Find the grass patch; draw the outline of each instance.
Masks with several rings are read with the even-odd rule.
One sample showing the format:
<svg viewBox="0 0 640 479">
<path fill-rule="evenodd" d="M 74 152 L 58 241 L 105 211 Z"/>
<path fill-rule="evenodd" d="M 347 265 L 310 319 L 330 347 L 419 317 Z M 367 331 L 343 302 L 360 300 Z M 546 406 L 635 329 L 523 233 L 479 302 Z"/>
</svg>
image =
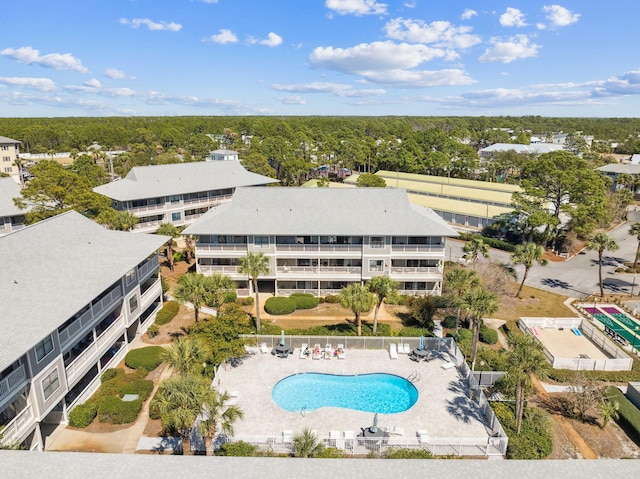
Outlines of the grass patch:
<svg viewBox="0 0 640 479">
<path fill-rule="evenodd" d="M 161 357 L 164 350 L 161 346 L 151 346 L 129 351 L 125 357 L 125 364 L 132 369 L 143 369 L 147 371 L 152 371 L 161 364 L 162 360 Z"/>
<path fill-rule="evenodd" d="M 521 317 L 533 316 L 538 317 L 572 317 L 576 314 L 564 304 L 568 297 L 566 296 L 530 287 L 525 285 L 521 294 L 522 299 L 518 299 L 513 297 L 501 297 L 499 303 L 499 310 L 495 313 L 494 317 L 506 320 L 516 321 Z"/>
</svg>

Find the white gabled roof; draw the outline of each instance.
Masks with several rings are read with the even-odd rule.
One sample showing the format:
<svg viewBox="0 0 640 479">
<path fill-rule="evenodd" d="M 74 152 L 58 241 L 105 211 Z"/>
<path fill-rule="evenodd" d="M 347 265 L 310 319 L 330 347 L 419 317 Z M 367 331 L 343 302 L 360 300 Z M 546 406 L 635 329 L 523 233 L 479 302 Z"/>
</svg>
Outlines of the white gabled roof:
<svg viewBox="0 0 640 479">
<path fill-rule="evenodd" d="M 611 163 L 598 168 L 597 167 L 598 171 L 605 173 L 626 174 L 636 175 L 640 174 L 640 164 L 622 163 Z"/>
<path fill-rule="evenodd" d="M 0 144 L 17 144 L 21 143 L 20 141 L 9 138 L 8 137 L 0 136 Z"/>
<path fill-rule="evenodd" d="M 518 153 L 530 153 L 541 154 L 564 149 L 562 145 L 545 143 L 538 143 L 526 145 L 522 144 L 496 143 L 480 150 L 480 152 L 491 152 L 514 151 Z"/>
<path fill-rule="evenodd" d="M 231 201 L 213 208 L 185 230 L 184 234 L 206 235 L 211 234 L 256 235 L 335 235 L 444 236 L 457 236 L 456 232 L 431 209 L 409 203 L 405 189 L 375 188 L 302 188 L 283 187 L 279 188 L 238 188 Z"/>
<path fill-rule="evenodd" d="M 13 199 L 21 196 L 20 191 L 20 187 L 13 178 L 9 177 L 4 178 L 0 178 L 0 217 L 16 216 L 25 214 L 26 210 L 22 210 L 15 205 Z"/>
<path fill-rule="evenodd" d="M 132 168 L 125 178 L 96 187 L 94 191 L 115 200 L 122 201 L 151 198 L 244 186 L 255 186 L 279 182 L 277 180 L 247 171 L 237 160 L 227 160 L 225 161 L 208 161 L 146 166 Z"/>
<path fill-rule="evenodd" d="M 0 238 L 0 332 L 0 371 L 33 347 L 48 334 L 63 324 L 86 305 L 159 248 L 169 239 L 164 236 L 124 232 L 108 230 L 74 211 L 69 211 Z"/>
</svg>

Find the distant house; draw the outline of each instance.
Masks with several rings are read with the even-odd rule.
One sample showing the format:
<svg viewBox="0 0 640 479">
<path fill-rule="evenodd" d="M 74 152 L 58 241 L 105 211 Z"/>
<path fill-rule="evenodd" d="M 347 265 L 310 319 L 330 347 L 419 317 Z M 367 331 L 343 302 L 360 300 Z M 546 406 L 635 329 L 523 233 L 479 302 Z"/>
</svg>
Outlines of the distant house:
<svg viewBox="0 0 640 479">
<path fill-rule="evenodd" d="M 538 155 L 555 151 L 563 150 L 563 146 L 561 145 L 545 143 L 538 143 L 526 145 L 522 144 L 496 143 L 485 148 L 480 149 L 479 152 L 480 158 L 486 160 L 491 159 L 496 152 L 514 151 L 517 153 L 525 153 Z"/>
<path fill-rule="evenodd" d="M 0 178 L 0 237 L 17 230 L 24 228 L 25 214 L 25 210 L 22 210 L 15 205 L 13 199 L 20 196 L 20 186 L 11 178 Z"/>
<path fill-rule="evenodd" d="M 210 152 L 208 157 L 207 157 L 206 161 L 215 161 L 234 160 L 238 161 L 238 152 L 233 150 L 219 149 Z"/>
<path fill-rule="evenodd" d="M 409 203 L 405 190 L 388 188 L 239 188 L 231 201 L 214 208 L 182 233 L 198 236 L 195 249 L 197 271 L 206 275 L 217 273 L 229 275 L 236 283 L 238 295 L 246 296 L 253 293 L 246 274 L 239 273 L 240 260 L 250 252 L 262 252 L 269 258 L 269 272 L 260 278 L 259 289 L 281 295 L 296 293 L 309 293 L 319 296 L 339 294 L 343 287 L 352 283 L 359 284 L 375 276 L 388 276 L 400 283 L 400 293 L 410 295 L 440 295 L 442 290 L 443 265 L 445 258 L 445 237 L 458 234 L 430 209 Z"/>
<path fill-rule="evenodd" d="M 6 137 L 0 136 L 0 172 L 10 175 L 17 184 L 22 184 L 22 179 L 20 178 L 21 172 L 16 162 L 19 157 L 19 150 L 20 142 Z"/>
<path fill-rule="evenodd" d="M 100 385 L 100 376 L 106 369 L 115 367 L 122 361 L 132 342 L 152 324 L 162 305 L 162 292 L 157 251 L 167 240 L 167 236 L 143 235 L 108 230 L 73 210 L 47 219 L 0 238 L 0 329 L 0 430 L 5 444 L 17 443 L 26 449 L 44 450 L 43 424 L 64 424 L 72 407 L 87 400 Z"/>
<path fill-rule="evenodd" d="M 190 224 L 213 206 L 230 200 L 236 188 L 242 186 L 261 186 L 278 182 L 278 180 L 247 171 L 238 160 L 211 161 L 135 167 L 122 179 L 96 187 L 94 191 L 112 199 L 114 209 L 130 211 L 140 219 L 135 231 L 140 232 L 154 232 L 163 223 L 170 223 L 178 226 Z"/>
<path fill-rule="evenodd" d="M 624 185 L 618 184 L 617 179 L 621 174 L 631 175 L 636 181 L 640 175 L 640 164 L 626 163 L 611 163 L 598 168 L 597 170 L 612 180 L 612 184 L 611 188 L 613 191 L 617 191 L 625 187 L 629 187 L 632 191 L 636 192 L 636 188 L 635 185 Z"/>
</svg>

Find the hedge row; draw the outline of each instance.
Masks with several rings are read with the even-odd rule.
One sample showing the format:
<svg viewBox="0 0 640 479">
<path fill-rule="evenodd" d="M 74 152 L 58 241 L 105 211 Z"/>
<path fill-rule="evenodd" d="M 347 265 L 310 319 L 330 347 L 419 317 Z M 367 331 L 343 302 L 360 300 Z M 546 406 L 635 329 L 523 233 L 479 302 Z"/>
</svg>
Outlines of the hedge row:
<svg viewBox="0 0 640 479">
<path fill-rule="evenodd" d="M 298 336 L 357 336 L 357 325 L 349 323 L 334 324 L 336 325 L 318 326 L 304 329 L 298 328 L 285 330 L 287 335 Z M 389 324 L 382 323 L 378 323 L 375 336 L 391 336 L 391 329 Z M 281 328 L 274 325 L 266 324 L 262 326 L 260 333 L 263 334 L 280 335 Z M 362 322 L 362 336 L 373 336 L 372 329 L 372 324 L 367 322 Z"/>
<path fill-rule="evenodd" d="M 607 397 L 610 401 L 618 403 L 619 407 L 618 411 L 619 415 L 619 421 L 628 428 L 632 432 L 636 439 L 640 439 L 640 410 L 632 403 L 625 396 L 616 386 L 609 386 L 606 390 Z"/>
<path fill-rule="evenodd" d="M 418 337 L 422 336 L 427 337 L 432 337 L 434 333 L 429 330 L 424 328 L 414 327 L 403 327 L 398 333 L 398 337 Z M 377 326 L 380 327 L 380 325 Z"/>
<path fill-rule="evenodd" d="M 296 305 L 296 309 L 302 310 L 307 309 L 312 309 L 318 306 L 319 302 L 319 299 L 311 294 L 299 293 L 293 293 L 289 298 L 294 301 Z"/>
<path fill-rule="evenodd" d="M 125 357 L 125 364 L 132 369 L 143 369 L 147 371 L 152 371 L 161 364 L 162 360 L 161 358 L 164 350 L 161 346 L 151 346 L 129 351 Z"/>
<path fill-rule="evenodd" d="M 635 382 L 640 381 L 640 372 L 635 365 L 637 361 L 634 361 L 634 368 L 630 371 L 599 371 L 595 370 L 583 371 L 579 371 L 564 369 L 551 369 L 548 373 L 548 377 L 556 382 L 565 383 L 570 383 L 575 381 L 580 376 L 593 380 L 607 382 Z"/>
<path fill-rule="evenodd" d="M 163 325 L 169 322 L 178 314 L 180 306 L 178 302 L 174 301 L 169 301 L 164 304 L 163 307 L 156 315 L 155 323 L 158 325 Z"/>
<path fill-rule="evenodd" d="M 131 423 L 135 421 L 142 407 L 143 400 L 139 399 L 123 402 L 121 398 L 114 396 L 108 396 L 102 400 L 98 409 L 98 419 L 100 423 L 124 424 Z"/>
<path fill-rule="evenodd" d="M 296 310 L 296 305 L 295 301 L 287 297 L 271 297 L 265 302 L 264 307 L 265 311 L 270 314 L 275 315 L 284 315 L 292 313 Z"/>
<path fill-rule="evenodd" d="M 470 233 L 461 232 L 459 238 L 460 239 L 465 241 L 469 241 L 473 239 L 477 239 L 481 240 L 486 244 L 493 248 L 499 249 L 510 252 L 514 252 L 516 245 L 507 242 L 502 240 L 497 239 L 476 234 Z"/>
<path fill-rule="evenodd" d="M 91 424 L 95 418 L 97 414 L 98 408 L 96 404 L 91 403 L 87 402 L 87 403 L 77 405 L 69 414 L 69 425 L 73 427 L 80 428 L 84 428 Z"/>
<path fill-rule="evenodd" d="M 486 326 L 484 324 L 480 327 L 479 336 L 479 340 L 484 343 L 490 345 L 496 344 L 498 341 L 498 333 L 497 331 Z"/>
</svg>

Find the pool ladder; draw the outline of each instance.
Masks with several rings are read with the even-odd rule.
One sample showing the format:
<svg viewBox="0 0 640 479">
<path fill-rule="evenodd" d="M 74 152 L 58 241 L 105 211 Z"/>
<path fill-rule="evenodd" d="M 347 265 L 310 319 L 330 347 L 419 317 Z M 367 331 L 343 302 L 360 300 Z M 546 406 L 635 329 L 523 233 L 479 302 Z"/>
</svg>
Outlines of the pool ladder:
<svg viewBox="0 0 640 479">
<path fill-rule="evenodd" d="M 300 411 L 301 416 L 306 417 L 306 405 L 302 407 Z"/>
<path fill-rule="evenodd" d="M 420 375 L 418 371 L 416 370 L 414 370 L 407 378 L 408 381 L 412 383 L 418 382 L 420 379 Z"/>
</svg>

